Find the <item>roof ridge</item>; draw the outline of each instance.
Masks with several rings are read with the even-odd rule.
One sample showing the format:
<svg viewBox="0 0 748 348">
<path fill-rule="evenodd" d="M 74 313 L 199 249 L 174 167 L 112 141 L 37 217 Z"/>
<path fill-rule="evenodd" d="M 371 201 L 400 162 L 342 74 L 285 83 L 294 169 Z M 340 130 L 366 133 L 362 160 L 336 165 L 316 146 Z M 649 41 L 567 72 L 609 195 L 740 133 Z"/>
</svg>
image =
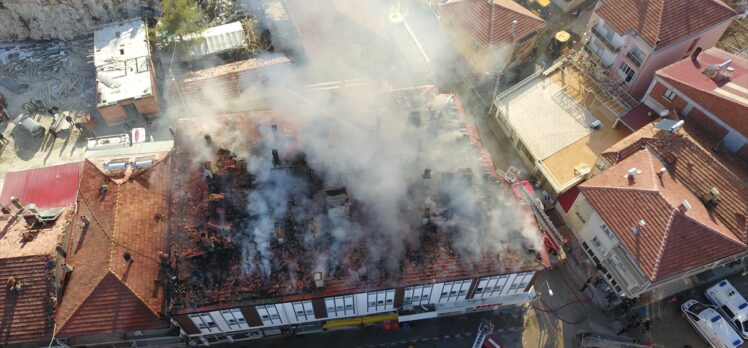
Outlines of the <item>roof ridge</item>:
<svg viewBox="0 0 748 348">
<path fill-rule="evenodd" d="M 677 208 L 673 208 L 673 209 L 670 213 L 670 218 L 669 218 L 664 230 L 664 237 L 660 246 L 652 274 L 650 276 L 650 281 L 654 282 L 657 277 L 660 268 L 663 255 L 668 242 L 670 238 L 670 228 L 675 218 Z M 661 200 L 662 199 L 669 205 L 666 199 L 660 195 Z"/>
<path fill-rule="evenodd" d="M 663 0 L 659 2 L 661 7 L 660 8 L 658 15 L 657 22 L 657 30 L 655 34 L 655 41 L 653 47 L 655 49 L 657 48 L 659 44 L 661 39 L 660 36 L 664 23 L 663 22 L 663 16 L 665 7 L 665 2 L 669 0 Z"/>
<path fill-rule="evenodd" d="M 118 281 L 121 285 L 125 286 L 139 301 L 145 305 L 152 314 L 158 318 L 160 314 L 152 309 L 148 304 L 135 290 L 131 288 L 127 282 L 122 280 L 118 275 L 111 271 L 107 272 L 111 274 L 112 274 Z"/>
<path fill-rule="evenodd" d="M 116 236 L 118 216 L 117 212 L 119 209 L 121 204 L 119 192 L 119 188 L 115 196 L 115 200 L 116 200 L 113 211 L 112 227 L 111 231 L 110 242 L 111 246 L 109 264 L 107 268 L 110 272 L 112 270 L 112 266 L 114 262 L 114 256 L 117 244 L 119 244 L 115 240 Z"/>
<path fill-rule="evenodd" d="M 726 228 L 727 232 L 734 237 L 736 238 L 734 239 L 730 238 L 726 236 L 718 230 L 706 225 L 697 219 L 695 219 L 691 217 L 686 214 L 683 214 L 686 218 L 693 222 L 694 222 L 703 227 L 714 233 L 715 233 L 722 237 L 731 241 L 736 242 L 742 245 L 742 246 L 746 246 L 746 244 L 741 241 L 739 236 L 735 235 L 732 231 Z"/>
<path fill-rule="evenodd" d="M 95 286 L 91 287 L 90 291 L 88 293 L 80 302 L 76 307 L 75 311 L 74 311 L 61 323 L 57 321 L 59 317 L 55 316 L 55 320 L 56 324 L 61 324 L 54 334 L 56 335 L 63 331 L 63 330 L 69 322 L 71 318 L 73 318 L 83 306 L 82 306 L 90 297 L 106 276 L 108 273 L 104 273 L 98 280 Z M 63 295 L 63 302 L 65 299 Z M 58 308 L 59 310 L 59 305 Z"/>
</svg>

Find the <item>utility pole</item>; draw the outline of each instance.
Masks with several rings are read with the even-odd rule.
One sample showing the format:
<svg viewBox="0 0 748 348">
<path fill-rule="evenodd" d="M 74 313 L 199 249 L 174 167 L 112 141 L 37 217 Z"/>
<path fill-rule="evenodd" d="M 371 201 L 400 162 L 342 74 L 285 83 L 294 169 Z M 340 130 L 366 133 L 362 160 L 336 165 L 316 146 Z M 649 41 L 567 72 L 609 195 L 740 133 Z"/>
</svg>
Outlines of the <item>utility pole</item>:
<svg viewBox="0 0 748 348">
<path fill-rule="evenodd" d="M 484 320 L 479 326 L 477 335 L 472 348 L 481 348 L 484 342 L 489 335 L 493 332 L 494 328 L 494 324 L 488 320 Z"/>
</svg>

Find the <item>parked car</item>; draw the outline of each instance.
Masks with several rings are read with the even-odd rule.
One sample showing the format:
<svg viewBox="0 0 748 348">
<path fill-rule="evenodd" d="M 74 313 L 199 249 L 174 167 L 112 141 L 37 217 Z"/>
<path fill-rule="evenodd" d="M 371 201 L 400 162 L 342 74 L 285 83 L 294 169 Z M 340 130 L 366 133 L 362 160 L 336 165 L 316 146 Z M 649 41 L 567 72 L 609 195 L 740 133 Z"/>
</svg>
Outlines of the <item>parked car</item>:
<svg viewBox="0 0 748 348">
<path fill-rule="evenodd" d="M 743 338 L 748 338 L 748 302 L 733 286 L 728 280 L 723 280 L 707 289 L 705 293 L 706 298 L 722 313 L 727 320 Z"/>
<path fill-rule="evenodd" d="M 699 333 L 706 342 L 713 348 L 733 348 L 742 345 L 744 341 L 721 314 L 716 310 L 714 306 L 703 304 L 695 300 L 689 300 L 681 305 L 681 309 L 689 322 Z"/>
<path fill-rule="evenodd" d="M 14 121 L 20 128 L 24 129 L 29 132 L 32 136 L 36 137 L 41 136 L 46 133 L 46 129 L 43 127 L 35 120 L 28 115 L 21 113 Z"/>
</svg>

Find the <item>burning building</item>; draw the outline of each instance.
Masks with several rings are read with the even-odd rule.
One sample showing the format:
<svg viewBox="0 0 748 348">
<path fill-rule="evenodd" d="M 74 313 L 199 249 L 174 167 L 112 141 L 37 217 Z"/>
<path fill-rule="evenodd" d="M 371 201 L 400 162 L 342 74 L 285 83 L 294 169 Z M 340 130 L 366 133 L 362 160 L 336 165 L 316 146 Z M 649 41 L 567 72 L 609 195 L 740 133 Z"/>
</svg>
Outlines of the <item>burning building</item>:
<svg viewBox="0 0 748 348">
<path fill-rule="evenodd" d="M 538 227 L 517 205 L 483 149 L 474 127 L 468 124 L 458 96 L 441 94 L 432 86 L 382 92 L 340 91 L 327 95 L 293 94 L 295 107 L 178 120 L 173 158 L 175 177 L 172 183 L 170 231 L 171 273 L 167 296 L 172 322 L 180 327 L 183 335 L 204 343 L 247 338 L 293 330 L 300 332 L 387 321 L 403 322 L 527 302 L 534 294 L 532 284 L 535 274 L 551 264 Z"/>
</svg>

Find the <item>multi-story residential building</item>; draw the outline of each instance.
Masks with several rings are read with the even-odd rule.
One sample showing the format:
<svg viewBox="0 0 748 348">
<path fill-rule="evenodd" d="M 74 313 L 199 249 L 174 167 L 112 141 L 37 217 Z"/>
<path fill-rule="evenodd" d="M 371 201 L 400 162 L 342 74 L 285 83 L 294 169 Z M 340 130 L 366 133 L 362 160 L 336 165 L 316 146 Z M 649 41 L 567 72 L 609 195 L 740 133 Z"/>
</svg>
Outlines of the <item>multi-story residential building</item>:
<svg viewBox="0 0 748 348">
<path fill-rule="evenodd" d="M 486 219 L 493 207 L 510 206 L 516 202 L 501 202 L 501 190 L 507 189 L 496 174 L 474 128 L 469 127 L 457 95 L 441 95 L 431 86 L 368 94 L 365 99 L 379 98 L 391 108 L 386 112 L 401 121 L 421 150 L 415 175 L 406 180 L 407 202 L 389 220 L 406 222 L 390 234 L 389 222 L 372 219 L 371 197 L 357 188 L 342 186 L 314 159 L 320 153 L 304 154 L 313 148 L 301 144 L 300 130 L 308 131 L 293 110 L 270 110 L 212 116 L 210 123 L 199 119 L 178 120 L 174 162 L 180 175 L 173 184 L 172 248 L 175 274 L 170 298 L 171 320 L 191 342 L 208 343 L 242 340 L 288 332 L 300 333 L 391 321 L 402 322 L 489 309 L 526 302 L 534 296 L 533 277 L 551 261 L 541 242 L 528 244 L 538 234 L 537 225 L 520 236 L 504 226 L 494 226 Z M 473 203 L 461 201 L 448 212 L 443 210 L 452 194 L 445 191 L 453 179 L 469 185 L 459 192 L 480 192 L 482 212 L 471 221 L 445 225 Z M 512 235 L 499 255 L 493 251 L 474 252 L 468 257 L 457 241 L 478 231 L 476 238 L 485 238 L 499 231 Z M 339 159 L 337 166 L 345 166 L 345 156 L 333 149 L 346 134 L 315 121 L 326 130 L 323 151 Z M 436 164 L 427 153 L 447 139 L 451 151 L 462 153 L 458 166 L 451 169 L 441 151 Z M 388 239 L 406 237 L 401 251 L 379 247 L 389 244 Z M 245 160 L 233 153 L 234 149 L 253 153 Z M 355 173 L 347 186 L 364 179 Z M 226 130 L 217 129 L 216 125 L 231 125 Z M 503 242 L 486 240 L 484 245 Z M 523 221 L 520 214 L 511 221 Z M 252 212 L 261 208 L 263 216 Z M 426 208 L 415 202 L 427 202 Z M 335 95 L 349 95 L 344 90 Z M 273 185 L 285 183 L 284 189 Z M 358 98 L 360 89 L 352 92 Z"/>
<path fill-rule="evenodd" d="M 451 40 L 453 47 L 457 54 L 477 77 L 482 78 L 496 76 L 500 70 L 507 72 L 521 63 L 533 53 L 538 32 L 546 26 L 545 21 L 517 3 L 511 0 L 456 0 L 446 2 L 439 6 L 440 22 L 443 30 Z"/>
<path fill-rule="evenodd" d="M 642 102 L 657 115 L 667 113 L 701 129 L 716 141 L 715 149 L 723 148 L 732 153 L 736 154 L 745 161 L 748 161 L 748 106 L 748 60 L 715 48 L 710 48 L 662 69 L 658 70 Z"/>
<path fill-rule="evenodd" d="M 630 298 L 646 295 L 651 299 L 660 299 L 693 286 L 697 281 L 696 275 L 704 276 L 709 271 L 729 270 L 729 266 L 737 264 L 746 256 L 748 232 L 748 186 L 744 181 L 748 174 L 748 166 L 726 159 L 718 158 L 695 142 L 674 120 L 663 120 L 661 124 L 646 126 L 604 152 L 598 164 L 603 171 L 580 185 L 578 195 L 564 215 L 567 224 L 601 274 L 618 295 Z"/>
<path fill-rule="evenodd" d="M 94 33 L 94 64 L 96 69 L 97 83 L 97 109 L 106 123 L 115 123 L 123 121 L 128 115 L 148 115 L 157 114 L 160 109 L 155 73 L 150 51 L 145 21 L 139 19 L 135 19 L 116 23 L 107 24 L 96 29 Z"/>
<path fill-rule="evenodd" d="M 676 62 L 697 50 L 703 50 L 714 46 L 725 31 L 736 14 L 734 10 L 719 0 L 607 0 L 598 4 L 589 22 L 589 36 L 585 50 L 598 59 L 601 65 L 611 77 L 620 80 L 634 97 L 639 98 L 643 95 L 650 83 L 655 71 Z"/>
</svg>

